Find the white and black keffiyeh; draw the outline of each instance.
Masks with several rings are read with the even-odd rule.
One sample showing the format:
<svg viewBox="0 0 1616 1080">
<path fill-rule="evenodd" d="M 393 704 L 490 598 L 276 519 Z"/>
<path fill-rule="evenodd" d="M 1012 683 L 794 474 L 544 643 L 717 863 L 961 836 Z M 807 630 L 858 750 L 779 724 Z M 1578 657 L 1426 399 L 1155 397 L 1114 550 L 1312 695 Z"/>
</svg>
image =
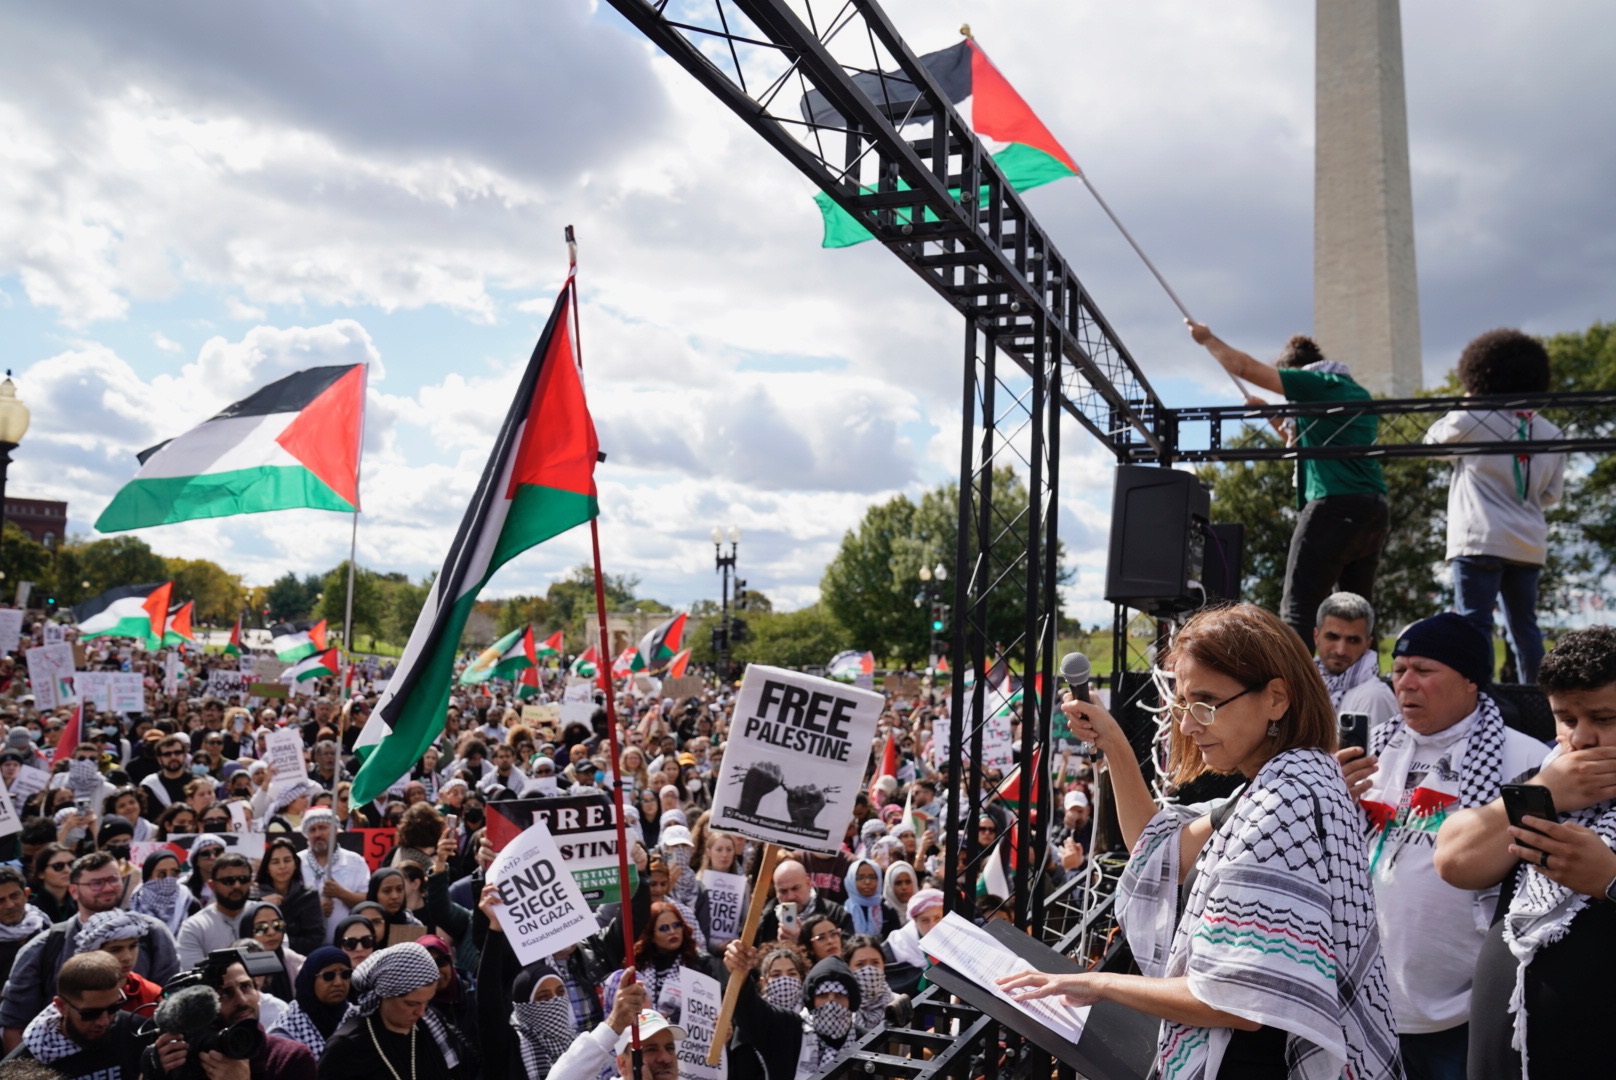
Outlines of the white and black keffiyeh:
<svg viewBox="0 0 1616 1080">
<path fill-rule="evenodd" d="M 307 1045 L 317 1059 L 322 1053 L 325 1047 L 326 1039 L 312 1019 L 302 1008 L 299 1002 L 293 1001 L 279 1019 L 267 1029 L 268 1034 L 282 1036 Z"/>
<path fill-rule="evenodd" d="M 761 990 L 761 995 L 765 1001 L 779 1008 L 794 1011 L 801 1008 L 802 998 L 802 980 L 794 975 L 779 975 L 764 981 Z"/>
<path fill-rule="evenodd" d="M 25 904 L 23 917 L 15 924 L 8 925 L 0 924 L 0 944 L 27 940 L 50 927 L 50 920 L 41 909 L 31 904 Z"/>
<path fill-rule="evenodd" d="M 882 968 L 872 963 L 854 970 L 853 975 L 859 986 L 860 994 L 860 1009 L 855 1015 L 855 1025 L 859 1031 L 871 1031 L 885 1023 L 887 1006 L 892 1002 L 893 995 Z"/>
<path fill-rule="evenodd" d="M 576 1037 L 576 1025 L 571 1004 L 564 994 L 542 1002 L 515 1002 L 511 1023 L 517 1032 L 522 1060 L 529 1077 L 543 1077 Z"/>
<path fill-rule="evenodd" d="M 1374 649 L 1368 649 L 1356 662 L 1345 671 L 1339 674 L 1330 674 L 1325 670 L 1322 660 L 1314 660 L 1330 696 L 1332 708 L 1339 710 L 1342 699 L 1347 692 L 1359 685 L 1379 678 L 1379 666 L 1378 655 Z"/>
<path fill-rule="evenodd" d="M 1304 1080 L 1390 1080 L 1401 1076 L 1396 1027 L 1382 958 L 1358 808 L 1349 796 L 1336 759 L 1319 750 L 1295 749 L 1278 754 L 1259 771 L 1197 857 L 1195 880 L 1181 918 L 1175 919 L 1180 832 L 1196 809 L 1173 807 L 1153 818 L 1136 845 L 1118 891 L 1118 915 L 1144 975 L 1161 978 L 1187 977 L 1194 996 L 1220 1009 L 1286 1032 L 1286 1061 L 1290 1076 Z M 1233 1029 L 1196 1027 L 1163 1021 L 1158 1043 L 1157 1074 L 1164 1080 L 1206 1080 L 1219 1072 Z"/>
<path fill-rule="evenodd" d="M 853 1028 L 853 1015 L 847 1006 L 838 1001 L 829 1001 L 807 1011 L 805 1038 L 810 1038 L 814 1043 L 816 1068 L 822 1069 L 831 1063 L 846 1045 L 847 1039 Z M 846 987 L 839 981 L 829 980 L 819 985 L 825 988 L 817 992 L 846 993 Z"/>
<path fill-rule="evenodd" d="M 324 789 L 310 779 L 293 783 L 272 798 L 267 816 L 272 817 L 281 813 L 300 798 L 309 797 L 322 793 Z"/>
<path fill-rule="evenodd" d="M 91 916 L 80 929 L 74 943 L 75 954 L 97 950 L 109 942 L 143 938 L 150 930 L 150 924 L 144 921 L 140 915 L 114 908 Z"/>
<path fill-rule="evenodd" d="M 23 1041 L 34 1058 L 43 1064 L 49 1065 L 61 1059 L 80 1053 L 82 1048 L 62 1033 L 62 1014 L 53 1003 L 49 1003 L 41 1013 L 28 1023 L 24 1030 Z"/>
<path fill-rule="evenodd" d="M 344 1020 L 371 1017 L 384 999 L 401 997 L 427 986 L 435 986 L 440 975 L 437 963 L 425 947 L 415 942 L 406 942 L 384 948 L 362 962 L 353 972 L 349 1005 Z M 458 1060 L 447 1029 L 434 1012 L 429 1008 L 421 1018 L 448 1063 Z"/>
<path fill-rule="evenodd" d="M 1478 694 L 1477 719 L 1458 762 L 1460 805 L 1464 808 L 1486 805 L 1499 797 L 1506 725 L 1496 702 L 1485 692 Z M 1393 776 L 1398 749 L 1411 742 L 1405 720 L 1399 715 L 1373 732 L 1372 751 L 1381 760 L 1375 786 L 1400 791 L 1406 779 L 1406 764 L 1401 774 Z"/>
<path fill-rule="evenodd" d="M 1512 1046 L 1521 1053 L 1523 1080 L 1529 1075 L 1526 1038 L 1528 1018 L 1525 1003 L 1525 972 L 1540 949 L 1561 939 L 1568 931 L 1573 920 L 1589 904 L 1591 896 L 1574 891 L 1544 876 L 1535 864 L 1523 863 L 1518 869 L 1517 889 L 1504 920 L 1503 936 L 1517 962 L 1516 980 L 1509 1007 L 1513 1020 Z M 1616 850 L 1616 800 L 1559 815 L 1559 822 L 1580 825 L 1597 833 L 1609 846 Z M 1545 766 L 1562 752 L 1558 746 L 1545 761 Z"/>
<path fill-rule="evenodd" d="M 95 761 L 75 759 L 69 762 L 67 774 L 68 778 L 68 786 L 78 798 L 93 798 L 100 793 L 104 781 Z"/>
</svg>

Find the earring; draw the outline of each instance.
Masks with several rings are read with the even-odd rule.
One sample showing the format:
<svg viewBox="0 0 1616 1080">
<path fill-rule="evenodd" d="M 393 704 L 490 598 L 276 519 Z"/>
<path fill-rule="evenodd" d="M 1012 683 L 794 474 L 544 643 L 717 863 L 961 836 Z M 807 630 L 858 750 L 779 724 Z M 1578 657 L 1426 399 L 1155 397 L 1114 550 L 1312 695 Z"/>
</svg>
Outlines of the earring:
<svg viewBox="0 0 1616 1080">
<path fill-rule="evenodd" d="M 1267 729 L 1267 734 L 1269 738 L 1276 738 L 1279 733 L 1279 726 L 1277 720 L 1270 722 Z"/>
</svg>

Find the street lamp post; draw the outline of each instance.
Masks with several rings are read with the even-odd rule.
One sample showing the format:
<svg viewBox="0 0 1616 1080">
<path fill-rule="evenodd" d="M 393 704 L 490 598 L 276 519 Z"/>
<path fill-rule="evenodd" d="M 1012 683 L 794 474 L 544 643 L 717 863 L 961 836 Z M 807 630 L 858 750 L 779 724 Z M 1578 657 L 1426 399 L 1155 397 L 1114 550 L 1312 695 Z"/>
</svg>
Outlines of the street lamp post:
<svg viewBox="0 0 1616 1080">
<path fill-rule="evenodd" d="M 19 444 L 28 429 L 30 421 L 30 410 L 18 397 L 8 368 L 5 380 L 0 383 L 0 558 L 3 558 L 3 529 L 5 517 L 5 495 L 7 472 L 11 459 L 10 454 Z"/>
<path fill-rule="evenodd" d="M 740 529 L 732 524 L 726 533 L 731 547 L 726 556 L 721 549 L 726 535 L 722 528 L 715 526 L 710 535 L 715 547 L 715 569 L 721 574 L 721 616 L 717 639 L 717 653 L 720 676 L 727 685 L 731 680 L 731 635 L 730 592 L 736 566 L 736 552 L 740 536 Z"/>
<path fill-rule="evenodd" d="M 939 637 L 946 629 L 948 605 L 939 599 L 948 576 L 947 568 L 940 562 L 933 568 L 921 567 L 917 574 L 922 584 L 922 593 L 929 602 L 927 614 L 929 633 L 929 671 L 933 680 L 932 695 L 935 699 L 935 676 L 939 660 Z"/>
</svg>

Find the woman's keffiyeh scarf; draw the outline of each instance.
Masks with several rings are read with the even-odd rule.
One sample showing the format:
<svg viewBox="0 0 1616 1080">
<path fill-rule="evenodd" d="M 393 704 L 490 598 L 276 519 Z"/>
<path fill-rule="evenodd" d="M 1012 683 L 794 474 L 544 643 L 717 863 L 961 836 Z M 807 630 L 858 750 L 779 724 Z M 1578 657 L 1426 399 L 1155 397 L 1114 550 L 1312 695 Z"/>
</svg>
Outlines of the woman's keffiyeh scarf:
<svg viewBox="0 0 1616 1080">
<path fill-rule="evenodd" d="M 1521 1053 L 1523 1079 L 1529 1075 L 1527 1048 L 1527 1013 L 1524 996 L 1526 970 L 1540 949 L 1561 939 L 1568 931 L 1573 920 L 1591 901 L 1588 895 L 1576 892 L 1544 876 L 1536 865 L 1525 863 L 1518 868 L 1517 889 L 1504 920 L 1503 936 L 1517 962 L 1516 980 L 1509 1007 L 1513 1020 L 1512 1046 Z M 1616 800 L 1559 815 L 1560 822 L 1579 825 L 1594 830 L 1611 848 L 1616 848 Z M 1545 761 L 1545 766 L 1562 752 L 1558 746 Z"/>
<path fill-rule="evenodd" d="M 869 964 L 852 971 L 860 990 L 860 1008 L 855 1017 L 855 1028 L 865 1032 L 873 1030 L 885 1023 L 887 1006 L 893 1001 L 893 995 L 882 968 L 874 964 Z"/>
<path fill-rule="evenodd" d="M 426 948 L 413 941 L 387 947 L 373 954 L 354 970 L 346 1019 L 371 1017 L 384 999 L 401 997 L 427 986 L 436 986 L 440 969 Z M 456 1062 L 458 1058 L 446 1027 L 430 1008 L 423 1015 L 422 1020 L 447 1062 Z"/>
<path fill-rule="evenodd" d="M 312 1018 L 304 1011 L 301 1002 L 294 1001 L 274 1024 L 266 1029 L 268 1034 L 281 1036 L 307 1045 L 317 1059 L 325 1049 L 326 1037 L 319 1029 Z"/>
<path fill-rule="evenodd" d="M 132 896 L 129 903 L 132 911 L 150 916 L 163 922 L 173 934 L 177 934 L 180 926 L 189 913 L 190 894 L 186 892 L 182 894 L 181 883 L 178 877 L 151 879 L 142 884 Z"/>
<path fill-rule="evenodd" d="M 1301 1080 L 1377 1080 L 1401 1077 L 1396 1029 L 1380 946 L 1358 808 L 1350 798 L 1336 760 L 1322 751 L 1298 749 L 1278 753 L 1253 778 L 1222 827 L 1214 832 L 1197 859 L 1195 880 L 1181 918 L 1176 920 L 1180 831 L 1198 808 L 1176 806 L 1156 815 L 1139 839 L 1118 890 L 1118 916 L 1144 975 L 1161 978 L 1187 976 L 1193 995 L 1219 1009 L 1285 1031 L 1288 1074 Z M 1165 1080 L 1206 1080 L 1217 1075 L 1233 1029 L 1195 1027 L 1163 1021 L 1158 1044 L 1157 1072 Z"/>
<path fill-rule="evenodd" d="M 1351 667 L 1339 674 L 1331 674 L 1325 671 L 1322 661 L 1314 660 L 1330 696 L 1332 707 L 1339 710 L 1342 699 L 1348 691 L 1359 685 L 1379 677 L 1379 666 L 1378 655 L 1374 649 L 1368 649 Z"/>
<path fill-rule="evenodd" d="M 8 925 L 0 924 L 0 943 L 7 943 L 19 941 L 25 941 L 50 928 L 50 921 L 43 911 L 31 904 L 25 904 L 23 917 L 15 924 Z"/>
<path fill-rule="evenodd" d="M 83 1048 L 62 1033 L 62 1014 L 52 1002 L 24 1028 L 23 1041 L 35 1059 L 46 1065 L 81 1052 Z"/>
<path fill-rule="evenodd" d="M 511 1022 L 518 1035 L 521 1056 L 529 1077 L 543 1077 L 576 1037 L 576 1024 L 570 1002 L 564 994 L 541 1002 L 515 1002 Z"/>
</svg>

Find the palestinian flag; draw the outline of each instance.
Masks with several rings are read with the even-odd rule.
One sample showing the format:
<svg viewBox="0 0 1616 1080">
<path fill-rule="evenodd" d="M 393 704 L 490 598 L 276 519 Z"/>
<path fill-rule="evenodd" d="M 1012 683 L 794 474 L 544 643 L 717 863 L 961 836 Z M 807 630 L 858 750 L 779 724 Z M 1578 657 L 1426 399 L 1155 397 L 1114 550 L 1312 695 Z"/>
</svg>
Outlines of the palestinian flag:
<svg viewBox="0 0 1616 1080">
<path fill-rule="evenodd" d="M 356 742 L 355 749 L 363 763 L 354 781 L 353 798 L 359 805 L 374 799 L 416 764 L 425 748 L 442 731 L 461 636 L 479 593 L 498 568 L 526 550 L 597 516 L 598 506 L 594 472 L 600 449 L 588 409 L 569 322 L 575 306 L 575 282 L 569 275 L 523 375 L 476 490 L 440 572 L 435 579 L 397 668 Z"/>
<path fill-rule="evenodd" d="M 972 38 L 967 38 L 952 46 L 917 58 L 992 156 L 1010 186 L 1018 192 L 1081 173 L 1080 168 Z M 901 72 L 868 72 L 852 75 L 853 82 L 884 107 L 892 122 L 912 121 L 899 127 L 900 134 L 908 134 L 906 127 L 932 125 L 932 115 L 910 115 L 917 97 L 913 82 Z M 823 191 L 814 196 L 824 219 L 823 248 L 847 247 L 873 238 L 871 232 Z M 847 123 L 823 95 L 813 90 L 802 99 L 803 117 L 813 123 L 845 127 Z M 910 218 L 905 209 L 896 215 L 900 225 Z M 986 206 L 986 184 L 981 197 Z"/>
<path fill-rule="evenodd" d="M 612 665 L 611 673 L 614 678 L 626 678 L 634 672 L 633 662 L 638 653 L 636 647 L 630 646 L 615 658 Z"/>
<path fill-rule="evenodd" d="M 284 623 L 273 626 L 270 631 L 272 638 L 271 647 L 281 662 L 293 663 L 315 653 L 324 651 L 327 647 L 327 620 L 315 622 Z"/>
<path fill-rule="evenodd" d="M 513 631 L 482 652 L 463 672 L 459 681 L 463 685 L 483 683 L 493 678 L 509 679 L 522 670 L 536 667 L 537 660 L 532 627 L 528 625 Z"/>
<path fill-rule="evenodd" d="M 535 651 L 537 656 L 544 657 L 559 657 L 563 650 L 563 637 L 564 631 L 558 630 L 543 642 L 537 645 Z"/>
<path fill-rule="evenodd" d="M 239 616 L 232 628 L 229 640 L 223 651 L 225 655 L 240 656 L 244 653 L 241 635 L 241 621 Z"/>
<path fill-rule="evenodd" d="M 517 680 L 516 697 L 519 702 L 534 698 L 539 694 L 540 686 L 537 667 L 523 669 Z"/>
<path fill-rule="evenodd" d="M 166 628 L 161 641 L 160 645 L 195 645 L 195 638 L 192 626 L 194 607 L 194 601 L 188 601 L 170 609 Z M 159 647 L 153 644 L 152 648 Z"/>
<path fill-rule="evenodd" d="M 313 368 L 288 375 L 233 404 L 203 424 L 137 455 L 140 467 L 134 479 L 119 490 L 94 524 L 98 532 L 114 532 L 195 519 L 304 507 L 348 513 L 359 510 L 358 471 L 366 386 L 366 364 Z"/>
<path fill-rule="evenodd" d="M 579 678 L 586 678 L 593 679 L 598 675 L 599 655 L 596 646 L 590 645 L 585 652 L 576 658 L 569 669 L 570 675 Z"/>
<path fill-rule="evenodd" d="M 673 657 L 668 666 L 668 678 L 681 678 L 685 675 L 692 649 L 685 649 Z"/>
<path fill-rule="evenodd" d="M 146 640 L 161 640 L 166 632 L 172 581 L 159 584 L 130 585 L 110 590 L 92 599 L 74 605 L 74 610 L 79 620 L 77 628 L 81 639 L 103 636 L 125 637 Z"/>
<path fill-rule="evenodd" d="M 881 761 L 871 781 L 868 791 L 869 799 L 878 806 L 882 805 L 877 786 L 880 779 L 885 776 L 891 776 L 896 780 L 897 766 L 897 751 L 894 734 L 889 731 L 883 750 Z"/>
<path fill-rule="evenodd" d="M 666 665 L 680 649 L 687 616 L 681 613 L 647 633 L 638 646 L 629 669 L 634 672 L 657 669 Z"/>
<path fill-rule="evenodd" d="M 310 655 L 290 667 L 282 673 L 281 680 L 285 682 L 296 683 L 324 677 L 336 677 L 340 672 L 340 661 L 337 648 L 332 648 Z"/>
<path fill-rule="evenodd" d="M 50 755 L 51 766 L 70 759 L 81 739 L 83 719 L 83 701 L 75 705 L 71 717 L 64 725 L 60 736 Z"/>
</svg>

